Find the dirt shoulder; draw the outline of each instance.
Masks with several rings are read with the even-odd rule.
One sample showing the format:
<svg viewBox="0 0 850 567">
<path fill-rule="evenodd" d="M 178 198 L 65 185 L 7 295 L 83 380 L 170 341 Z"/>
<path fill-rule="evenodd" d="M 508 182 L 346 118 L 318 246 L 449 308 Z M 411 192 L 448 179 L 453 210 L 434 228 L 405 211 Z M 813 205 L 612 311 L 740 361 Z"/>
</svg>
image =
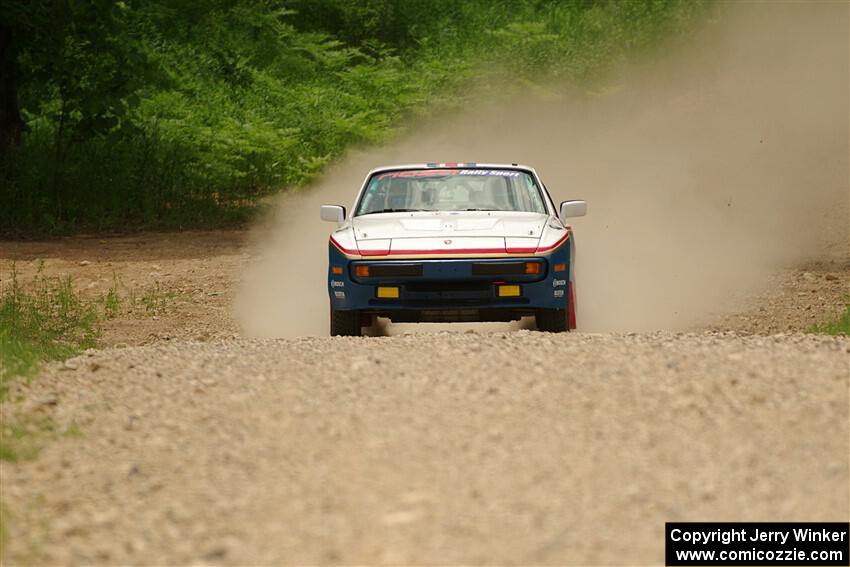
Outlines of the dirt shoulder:
<svg viewBox="0 0 850 567">
<path fill-rule="evenodd" d="M 26 286 L 38 272 L 47 277 L 71 277 L 75 288 L 85 297 L 96 300 L 112 288 L 116 289 L 120 300 L 120 307 L 116 317 L 105 322 L 99 345 L 103 347 L 140 345 L 177 338 L 199 340 L 236 335 L 238 330 L 230 309 L 241 269 L 248 257 L 246 247 L 247 231 L 191 231 L 178 233 L 145 233 L 128 236 L 94 237 L 79 236 L 39 242 L 0 242 L 0 286 L 10 278 L 13 261 L 19 280 Z"/>
<path fill-rule="evenodd" d="M 750 306 L 742 312 L 724 316 L 707 327 L 712 330 L 729 330 L 741 333 L 767 335 L 778 333 L 807 332 L 813 325 L 836 319 L 841 315 L 850 300 L 850 262 L 832 261 L 808 262 L 799 268 L 782 270 L 770 276 L 761 293 L 752 294 L 746 298 L 745 303 Z"/>
<path fill-rule="evenodd" d="M 145 233 L 128 236 L 102 237 L 74 237 L 38 242 L 0 242 L 0 286 L 9 279 L 12 261 L 24 285 L 40 270 L 46 276 L 71 277 L 77 289 L 88 298 L 100 297 L 114 287 L 123 301 L 117 317 L 106 321 L 99 345 L 103 347 L 141 345 L 178 338 L 200 340 L 237 336 L 240 331 L 231 311 L 240 278 L 254 254 L 249 231 L 196 231 L 177 233 Z M 843 310 L 850 292 L 850 262 L 817 262 L 775 273 L 764 286 L 765 291 L 747 298 L 748 309 L 720 318 L 706 328 L 712 330 L 733 330 L 740 333 L 763 334 L 805 332 L 814 324 L 836 318 Z"/>
</svg>

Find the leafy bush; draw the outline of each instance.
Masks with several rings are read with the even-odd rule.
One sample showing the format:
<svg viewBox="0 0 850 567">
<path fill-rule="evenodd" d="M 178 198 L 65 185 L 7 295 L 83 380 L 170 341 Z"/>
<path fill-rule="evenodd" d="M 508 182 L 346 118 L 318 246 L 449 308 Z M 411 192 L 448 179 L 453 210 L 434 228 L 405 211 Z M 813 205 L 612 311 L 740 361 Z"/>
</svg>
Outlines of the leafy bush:
<svg viewBox="0 0 850 567">
<path fill-rule="evenodd" d="M 0 157 L 0 231 L 8 234 L 159 227 L 183 228 L 244 222 L 257 209 L 262 197 L 286 187 L 301 187 L 354 144 L 382 144 L 400 131 L 407 117 L 470 103 L 469 81 L 483 77 L 498 93 L 505 77 L 542 81 L 552 78 L 576 82 L 589 81 L 609 66 L 669 35 L 685 32 L 706 10 L 706 4 L 682 0 L 557 1 L 551 0 L 293 0 L 289 2 L 274 0 L 87 0 L 7 0 L 0 15 L 18 28 L 13 52 L 19 71 L 18 99 L 26 126 L 20 145 Z"/>
</svg>

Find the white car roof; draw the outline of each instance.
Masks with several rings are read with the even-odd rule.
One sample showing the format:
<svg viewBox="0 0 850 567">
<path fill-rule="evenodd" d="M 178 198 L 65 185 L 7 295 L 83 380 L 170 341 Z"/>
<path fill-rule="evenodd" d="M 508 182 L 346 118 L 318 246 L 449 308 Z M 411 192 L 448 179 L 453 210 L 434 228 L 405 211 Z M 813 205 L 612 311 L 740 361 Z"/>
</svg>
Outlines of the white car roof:
<svg viewBox="0 0 850 567">
<path fill-rule="evenodd" d="M 431 163 L 408 164 L 381 166 L 373 169 L 368 172 L 368 177 L 377 172 L 402 170 L 425 169 L 448 168 L 453 168 L 474 169 L 478 168 L 489 169 L 523 169 L 536 173 L 534 168 L 526 165 L 513 163 L 512 164 L 478 163 L 468 162 L 470 163 L 454 162 L 439 163 L 433 162 Z"/>
</svg>

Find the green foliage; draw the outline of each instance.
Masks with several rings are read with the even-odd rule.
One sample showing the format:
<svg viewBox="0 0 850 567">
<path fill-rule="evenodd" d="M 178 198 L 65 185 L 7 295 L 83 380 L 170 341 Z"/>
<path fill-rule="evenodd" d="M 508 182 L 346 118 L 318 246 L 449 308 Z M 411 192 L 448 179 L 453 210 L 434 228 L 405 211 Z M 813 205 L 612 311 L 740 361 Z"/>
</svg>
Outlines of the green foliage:
<svg viewBox="0 0 850 567">
<path fill-rule="evenodd" d="M 83 301 L 74 290 L 70 278 L 48 278 L 38 274 L 27 291 L 21 286 L 13 265 L 10 280 L 0 292 L 0 399 L 5 393 L 9 380 L 16 376 L 33 374 L 41 361 L 67 358 L 94 346 L 98 333 L 97 325 L 98 314 L 94 306 Z"/>
<path fill-rule="evenodd" d="M 128 108 L 137 101 L 133 93 L 142 86 L 144 78 L 144 55 L 135 43 L 127 41 L 124 33 L 130 21 L 131 9 L 124 3 L 111 0 L 53 1 L 7 0 L 0 15 L 16 24 L 15 49 L 20 55 L 23 100 L 26 110 L 53 124 L 56 131 L 54 150 L 60 157 L 67 144 L 109 132 L 120 126 Z"/>
<path fill-rule="evenodd" d="M 0 231 L 10 233 L 205 226 L 242 223 L 255 213 L 263 197 L 282 188 L 306 185 L 353 145 L 384 143 L 417 117 L 445 108 L 472 104 L 485 93 L 467 88 L 471 81 L 490 87 L 490 95 L 504 92 L 506 87 L 553 79 L 582 83 L 600 75 L 605 68 L 693 25 L 706 10 L 706 3 L 678 0 L 559 1 L 551 0 L 243 0 L 7 0 L 0 15 L 14 25 L 20 75 L 19 100 L 27 127 L 18 150 L 0 162 Z"/>
<path fill-rule="evenodd" d="M 840 317 L 835 320 L 815 325 L 810 329 L 810 332 L 823 334 L 834 335 L 850 336 L 850 297 L 848 297 L 845 311 Z"/>
</svg>

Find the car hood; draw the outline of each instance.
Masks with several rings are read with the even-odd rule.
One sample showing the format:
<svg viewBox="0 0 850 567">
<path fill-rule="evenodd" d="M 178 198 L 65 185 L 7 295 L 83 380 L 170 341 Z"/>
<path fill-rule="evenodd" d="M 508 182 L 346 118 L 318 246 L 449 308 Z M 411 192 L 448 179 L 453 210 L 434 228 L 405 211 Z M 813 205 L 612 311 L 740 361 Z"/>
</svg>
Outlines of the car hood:
<svg viewBox="0 0 850 567">
<path fill-rule="evenodd" d="M 359 216 L 353 218 L 351 223 L 360 252 L 365 255 L 388 253 L 415 253 L 419 251 L 442 251 L 446 253 L 456 253 L 460 251 L 502 252 L 509 248 L 533 249 L 537 246 L 548 218 L 545 214 L 518 212 L 472 211 L 465 212 L 439 212 L 385 213 Z"/>
</svg>

